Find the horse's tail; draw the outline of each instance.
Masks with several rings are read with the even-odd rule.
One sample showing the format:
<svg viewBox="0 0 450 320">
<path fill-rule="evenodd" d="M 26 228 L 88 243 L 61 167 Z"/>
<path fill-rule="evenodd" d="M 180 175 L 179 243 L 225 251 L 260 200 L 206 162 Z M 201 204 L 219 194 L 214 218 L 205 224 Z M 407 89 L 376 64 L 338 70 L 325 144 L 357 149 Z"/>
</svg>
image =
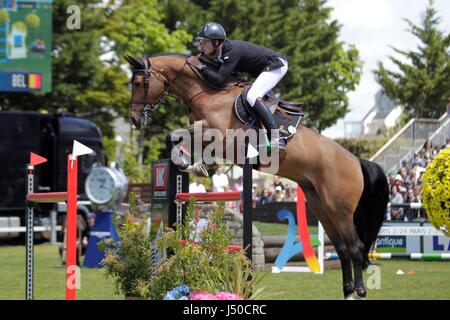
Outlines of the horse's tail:
<svg viewBox="0 0 450 320">
<path fill-rule="evenodd" d="M 366 269 L 371 262 L 368 255 L 375 243 L 379 231 L 382 225 L 387 208 L 387 204 L 389 200 L 389 188 L 386 176 L 384 173 L 382 168 L 376 163 L 361 159 L 359 158 L 364 178 L 364 189 L 354 216 L 354 222 L 358 236 L 364 245 L 363 254 L 363 268 Z"/>
</svg>

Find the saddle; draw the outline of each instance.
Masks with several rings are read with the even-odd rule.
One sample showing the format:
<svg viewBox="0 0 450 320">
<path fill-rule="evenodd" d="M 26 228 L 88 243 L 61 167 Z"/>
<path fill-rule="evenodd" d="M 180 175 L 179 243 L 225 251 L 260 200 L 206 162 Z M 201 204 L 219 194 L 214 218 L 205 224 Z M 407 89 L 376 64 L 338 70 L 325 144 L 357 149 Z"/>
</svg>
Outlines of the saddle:
<svg viewBox="0 0 450 320">
<path fill-rule="evenodd" d="M 247 94 L 252 84 L 244 81 L 240 77 L 238 73 L 232 74 L 227 80 L 225 84 L 222 88 L 217 88 L 203 78 L 196 68 L 196 64 L 203 63 L 210 67 L 217 69 L 219 66 L 212 61 L 198 54 L 193 61 L 193 63 L 188 63 L 192 70 L 210 87 L 216 90 L 222 90 L 226 88 L 237 86 L 243 88 L 242 92 L 235 98 L 235 112 L 239 120 L 245 124 L 250 128 L 257 129 L 262 129 L 263 125 L 248 103 L 246 99 Z M 280 134 L 280 138 L 289 139 L 294 135 L 299 124 L 304 115 L 302 111 L 303 103 L 299 102 L 293 102 L 281 100 L 275 97 L 274 93 L 270 92 L 263 98 L 264 103 L 270 108 L 279 129 Z"/>
<path fill-rule="evenodd" d="M 302 111 L 303 103 L 299 102 L 292 102 L 281 100 L 275 97 L 274 92 L 269 92 L 263 99 L 264 103 L 268 106 L 272 113 L 279 129 L 280 134 L 280 138 L 290 139 L 295 134 L 299 123 L 304 116 Z M 253 129 L 262 129 L 263 127 L 262 123 L 254 112 L 252 107 L 248 103 L 246 98 L 248 92 L 252 85 L 250 84 L 245 86 L 241 93 L 235 98 L 235 112 L 239 120 Z"/>
</svg>

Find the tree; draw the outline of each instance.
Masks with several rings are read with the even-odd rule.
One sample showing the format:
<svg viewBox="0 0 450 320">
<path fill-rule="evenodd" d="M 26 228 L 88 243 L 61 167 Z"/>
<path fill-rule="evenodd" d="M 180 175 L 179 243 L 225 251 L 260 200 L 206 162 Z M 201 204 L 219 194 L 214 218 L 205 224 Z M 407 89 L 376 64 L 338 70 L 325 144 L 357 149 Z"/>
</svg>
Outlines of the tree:
<svg viewBox="0 0 450 320">
<path fill-rule="evenodd" d="M 255 0 L 246 1 L 244 6 L 237 0 L 213 0 L 201 8 L 207 9 L 207 21 L 217 21 L 224 26 L 231 39 L 242 39 L 259 44 L 288 55 L 289 59 L 289 72 L 274 90 L 282 94 L 283 99 L 304 101 L 305 105 L 304 110 L 306 115 L 305 124 L 321 131 L 334 124 L 349 111 L 347 93 L 355 89 L 360 80 L 361 66 L 358 50 L 353 46 L 346 47 L 337 39 L 341 28 L 337 21 L 331 19 L 331 8 L 325 7 L 325 0 L 267 0 L 262 2 Z"/>
<path fill-rule="evenodd" d="M 120 1 L 114 0 L 110 0 L 107 12 L 107 22 L 104 31 L 108 40 L 108 44 L 117 62 L 123 62 L 122 58 L 125 54 L 138 55 L 166 52 L 179 53 L 185 51 L 185 43 L 192 41 L 192 36 L 188 34 L 185 30 L 181 29 L 170 32 L 162 22 L 164 12 L 163 8 L 158 7 L 158 0 L 126 0 Z"/>
<path fill-rule="evenodd" d="M 305 122 L 308 126 L 316 128 L 319 132 L 336 123 L 338 119 L 344 117 L 349 111 L 347 93 L 355 89 L 360 80 L 362 64 L 359 59 L 359 52 L 353 45 L 345 48 L 344 44 L 338 41 L 339 32 L 341 27 L 336 20 L 331 20 L 331 8 L 325 6 L 325 0 L 303 0 L 289 10 L 285 19 L 285 23 L 274 38 L 281 38 L 286 45 L 283 49 L 289 57 L 289 76 L 283 82 L 285 97 L 290 100 L 296 100 L 301 99 L 305 104 L 306 117 Z"/>
<path fill-rule="evenodd" d="M 410 117 L 439 118 L 445 111 L 446 105 L 450 97 L 450 53 L 449 49 L 450 39 L 450 33 L 446 34 L 438 29 L 441 20 L 438 16 L 431 0 L 423 16 L 419 26 L 406 19 L 405 20 L 409 26 L 409 31 L 421 41 L 416 51 L 404 51 L 396 48 L 392 49 L 404 59 L 389 56 L 390 60 L 398 67 L 399 71 L 387 70 L 383 63 L 379 62 L 378 69 L 374 73 L 378 82 L 383 88 L 389 97 L 404 107 Z"/>
<path fill-rule="evenodd" d="M 105 46 L 111 56 L 110 63 L 119 67 L 126 62 L 123 57 L 125 54 L 141 56 L 164 52 L 169 53 L 182 53 L 186 51 L 186 44 L 192 42 L 192 36 L 184 29 L 173 26 L 173 29 L 168 29 L 163 22 L 171 5 L 180 6 L 174 2 L 168 1 L 167 5 L 162 5 L 156 0 L 128 0 L 118 1 L 110 0 L 107 12 L 107 22 L 104 30 Z M 141 130 L 136 137 L 139 164 L 149 165 L 149 161 L 156 159 L 160 156 L 171 156 L 167 153 L 156 155 L 155 150 L 164 150 L 167 131 L 187 125 L 188 121 L 185 105 L 178 99 L 167 98 L 162 101 L 161 105 L 152 115 L 153 121 L 151 125 Z M 128 119 L 128 103 L 124 103 L 122 115 Z M 152 144 L 145 143 L 152 140 Z M 127 95 L 129 100 L 130 95 L 128 91 Z M 131 78 L 127 77 L 128 83 Z"/>
<path fill-rule="evenodd" d="M 66 25 L 67 16 L 66 9 L 73 2 L 68 0 L 54 1 L 53 8 L 52 76 L 52 91 L 48 93 L 0 93 L 1 108 L 5 110 L 35 110 L 44 109 L 51 112 L 69 112 L 95 121 L 100 127 L 104 135 L 113 136 L 112 122 L 116 114 L 120 114 L 129 99 L 127 87 L 127 78 L 124 72 L 117 67 L 103 62 L 100 57 L 104 52 L 101 46 L 101 39 L 106 20 L 101 0 L 91 1 L 86 0 L 76 1 L 82 12 L 82 30 L 69 30 Z"/>
</svg>

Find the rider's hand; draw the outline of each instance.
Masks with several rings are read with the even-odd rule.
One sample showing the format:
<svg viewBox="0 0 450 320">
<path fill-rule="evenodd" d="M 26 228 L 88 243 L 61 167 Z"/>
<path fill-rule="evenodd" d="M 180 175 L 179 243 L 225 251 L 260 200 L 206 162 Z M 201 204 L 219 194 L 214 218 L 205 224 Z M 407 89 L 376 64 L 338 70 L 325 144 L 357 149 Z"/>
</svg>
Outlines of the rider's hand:
<svg viewBox="0 0 450 320">
<path fill-rule="evenodd" d="M 200 71 L 206 69 L 206 65 L 201 62 L 197 57 L 193 56 L 192 56 L 188 58 L 188 63 L 193 66 Z"/>
</svg>

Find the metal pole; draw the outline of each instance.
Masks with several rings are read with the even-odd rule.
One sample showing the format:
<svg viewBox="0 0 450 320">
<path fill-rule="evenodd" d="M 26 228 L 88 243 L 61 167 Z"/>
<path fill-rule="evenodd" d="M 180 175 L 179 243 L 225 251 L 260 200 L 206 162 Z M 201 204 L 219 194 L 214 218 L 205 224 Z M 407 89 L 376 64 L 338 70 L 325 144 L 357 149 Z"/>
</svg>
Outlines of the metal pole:
<svg viewBox="0 0 450 320">
<path fill-rule="evenodd" d="M 34 213 L 32 204 L 26 200 L 26 293 L 25 300 L 33 300 L 34 278 L 33 280 L 34 266 L 34 254 L 33 250 L 34 246 Z M 27 187 L 27 194 L 33 193 L 34 189 L 34 166 L 27 165 L 28 173 L 27 177 L 28 182 Z"/>
<path fill-rule="evenodd" d="M 318 238 L 320 243 L 318 249 L 318 258 L 320 266 L 320 269 L 319 274 L 323 274 L 324 272 L 324 251 L 325 243 L 324 230 L 322 225 L 319 221 L 318 224 Z"/>
<path fill-rule="evenodd" d="M 49 212 L 50 218 L 50 225 L 51 229 L 50 234 L 50 240 L 52 244 L 55 244 L 57 241 L 57 233 L 56 229 L 57 223 L 57 213 L 55 209 L 53 209 Z"/>
</svg>

